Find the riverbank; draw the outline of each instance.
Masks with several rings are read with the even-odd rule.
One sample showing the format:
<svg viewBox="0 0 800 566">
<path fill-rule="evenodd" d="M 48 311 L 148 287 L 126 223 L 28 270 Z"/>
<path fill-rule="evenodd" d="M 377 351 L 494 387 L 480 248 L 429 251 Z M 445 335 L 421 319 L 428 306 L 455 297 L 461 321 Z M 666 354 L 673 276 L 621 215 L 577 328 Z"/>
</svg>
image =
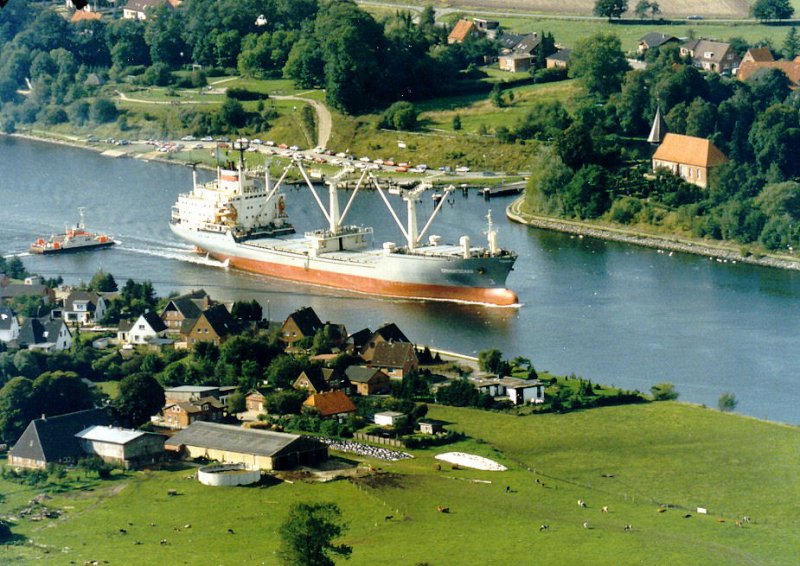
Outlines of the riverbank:
<svg viewBox="0 0 800 566">
<path fill-rule="evenodd" d="M 524 200 L 524 196 L 511 203 L 506 210 L 507 217 L 514 222 L 538 228 L 600 239 L 647 247 L 665 251 L 686 253 L 708 257 L 719 262 L 743 263 L 788 270 L 800 270 L 800 258 L 771 255 L 745 255 L 730 244 L 685 239 L 674 236 L 664 236 L 611 227 L 599 226 L 590 223 L 530 214 L 522 211 L 521 206 Z"/>
</svg>

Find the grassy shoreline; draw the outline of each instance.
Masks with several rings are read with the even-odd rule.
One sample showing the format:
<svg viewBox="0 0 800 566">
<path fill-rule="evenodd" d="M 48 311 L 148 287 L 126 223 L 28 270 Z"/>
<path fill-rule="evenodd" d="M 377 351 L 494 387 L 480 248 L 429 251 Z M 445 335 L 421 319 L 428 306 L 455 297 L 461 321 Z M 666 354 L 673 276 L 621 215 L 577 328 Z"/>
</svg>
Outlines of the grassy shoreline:
<svg viewBox="0 0 800 566">
<path fill-rule="evenodd" d="M 524 196 L 511 203 L 506 210 L 506 216 L 512 221 L 537 228 L 658 249 L 704 256 L 721 262 L 742 263 L 788 270 L 800 270 L 800 258 L 782 255 L 767 254 L 759 255 L 745 255 L 741 253 L 741 245 L 684 238 L 674 235 L 666 235 L 647 233 L 583 221 L 569 220 L 532 214 L 521 210 Z"/>
</svg>

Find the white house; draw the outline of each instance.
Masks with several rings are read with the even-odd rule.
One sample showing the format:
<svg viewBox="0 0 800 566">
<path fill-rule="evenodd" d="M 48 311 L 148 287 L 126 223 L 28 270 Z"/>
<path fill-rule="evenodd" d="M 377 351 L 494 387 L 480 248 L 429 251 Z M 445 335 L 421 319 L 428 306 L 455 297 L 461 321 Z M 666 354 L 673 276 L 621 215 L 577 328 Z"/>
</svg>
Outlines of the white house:
<svg viewBox="0 0 800 566">
<path fill-rule="evenodd" d="M 117 337 L 120 344 L 145 344 L 154 338 L 163 337 L 167 331 L 167 327 L 161 318 L 155 312 L 149 311 L 144 313 L 137 319 L 131 323 L 130 321 L 120 321 L 118 328 Z"/>
<path fill-rule="evenodd" d="M 156 462 L 163 458 L 166 437 L 158 434 L 128 429 L 117 428 L 108 426 L 91 426 L 76 434 L 83 451 L 87 453 L 96 455 L 105 461 L 120 464 L 128 468 L 135 468 L 142 465 Z"/>
<path fill-rule="evenodd" d="M 19 335 L 20 327 L 16 315 L 12 309 L 8 307 L 2 306 L 0 309 L 0 342 L 10 342 L 17 339 Z"/>
<path fill-rule="evenodd" d="M 93 321 L 99 321 L 104 317 L 107 309 L 107 303 L 105 298 L 98 294 L 92 291 L 72 291 L 65 300 L 62 315 L 63 319 L 69 323 L 74 323 L 78 325 L 83 325 Z"/>
<path fill-rule="evenodd" d="M 544 384 L 538 380 L 526 380 L 508 377 L 500 380 L 505 389 L 505 393 L 510 400 L 516 405 L 520 405 L 529 403 L 536 404 L 544 403 Z"/>
<path fill-rule="evenodd" d="M 375 414 L 373 419 L 376 425 L 383 426 L 394 426 L 400 418 L 406 416 L 402 413 L 393 411 L 386 411 L 382 412 L 376 413 Z"/>
<path fill-rule="evenodd" d="M 20 328 L 18 341 L 21 346 L 26 346 L 30 349 L 42 350 L 48 352 L 68 350 L 72 343 L 72 334 L 67 325 L 63 319 L 58 319 L 40 318 L 42 319 L 28 318 Z"/>
</svg>

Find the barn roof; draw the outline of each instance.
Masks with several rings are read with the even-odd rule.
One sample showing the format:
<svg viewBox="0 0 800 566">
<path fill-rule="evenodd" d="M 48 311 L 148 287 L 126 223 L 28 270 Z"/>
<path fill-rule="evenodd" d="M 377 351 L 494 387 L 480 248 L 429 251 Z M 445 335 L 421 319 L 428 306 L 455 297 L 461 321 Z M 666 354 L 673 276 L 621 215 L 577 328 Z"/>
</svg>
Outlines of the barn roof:
<svg viewBox="0 0 800 566">
<path fill-rule="evenodd" d="M 196 421 L 167 440 L 164 446 L 170 449 L 177 450 L 184 446 L 223 450 L 236 453 L 270 457 L 279 455 L 290 448 L 304 448 L 314 443 L 321 445 L 317 440 L 298 435 L 264 430 L 243 428 L 239 426 Z"/>
<path fill-rule="evenodd" d="M 52 417 L 48 417 L 32 420 L 10 452 L 14 457 L 44 462 L 53 462 L 69 457 L 76 457 L 84 454 L 75 435 L 90 426 L 95 425 L 109 425 L 110 421 L 108 414 L 102 409 L 90 409 Z"/>
</svg>

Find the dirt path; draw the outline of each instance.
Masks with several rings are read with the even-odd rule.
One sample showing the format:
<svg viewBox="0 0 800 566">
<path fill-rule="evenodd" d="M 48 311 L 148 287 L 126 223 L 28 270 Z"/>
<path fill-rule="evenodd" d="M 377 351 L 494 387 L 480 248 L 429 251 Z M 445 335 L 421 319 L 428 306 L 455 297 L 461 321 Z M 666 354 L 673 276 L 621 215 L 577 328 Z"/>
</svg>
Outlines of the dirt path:
<svg viewBox="0 0 800 566">
<path fill-rule="evenodd" d="M 278 96 L 280 95 L 273 95 L 270 97 L 279 100 L 296 100 L 304 102 L 313 107 L 317 116 L 317 134 L 316 147 L 327 147 L 332 131 L 332 116 L 325 104 L 316 100 L 296 95 Z"/>
</svg>

